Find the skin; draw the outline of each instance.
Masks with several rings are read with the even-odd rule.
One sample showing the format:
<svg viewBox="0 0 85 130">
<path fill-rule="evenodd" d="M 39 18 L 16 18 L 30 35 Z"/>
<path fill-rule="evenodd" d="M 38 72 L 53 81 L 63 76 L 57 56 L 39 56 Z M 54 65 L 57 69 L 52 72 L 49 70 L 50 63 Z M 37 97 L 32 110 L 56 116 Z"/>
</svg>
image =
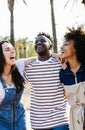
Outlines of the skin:
<svg viewBox="0 0 85 130">
<path fill-rule="evenodd" d="M 62 58 L 68 59 L 68 60 L 74 57 L 76 57 L 76 51 L 74 47 L 74 41 L 72 40 L 69 41 L 64 43 L 61 47 L 62 54 Z"/>
<path fill-rule="evenodd" d="M 37 38 L 37 42 L 35 42 L 35 50 L 38 54 L 38 59 L 42 61 L 44 61 L 48 59 L 50 59 L 48 58 L 52 55 L 50 55 L 50 51 L 49 51 L 51 48 L 52 47 L 47 40 L 42 42 L 41 38 L 42 39 L 46 39 L 42 36 L 41 36 Z"/>
<path fill-rule="evenodd" d="M 68 40 L 70 41 L 64 42 L 64 43 L 61 47 L 61 55 L 62 59 L 64 59 L 69 62 L 70 67 L 74 74 L 75 73 L 76 73 L 80 66 L 80 64 L 78 60 L 77 59 L 76 51 L 74 47 L 74 41 L 72 40 Z"/>
<path fill-rule="evenodd" d="M 12 83 L 12 76 L 10 71 L 12 66 L 16 63 L 15 54 L 16 56 L 15 48 L 10 44 L 5 42 L 5 43 L 2 44 L 3 56 L 4 54 L 5 62 L 4 71 L 2 75 L 2 76 L 8 85 L 11 85 Z"/>
<path fill-rule="evenodd" d="M 2 46 L 3 53 L 5 60 L 5 64 L 6 68 L 8 65 L 10 67 L 15 64 L 16 61 L 15 56 L 16 55 L 15 52 L 15 48 L 9 43 L 3 43 Z"/>
<path fill-rule="evenodd" d="M 48 60 L 51 55 L 52 55 L 52 57 L 56 58 L 60 63 L 61 61 L 60 60 L 60 56 L 57 54 L 56 53 L 50 54 L 50 49 L 52 48 L 51 41 L 47 38 L 44 36 L 38 36 L 37 38 L 36 36 L 35 45 L 35 51 L 37 52 L 38 56 L 38 59 L 42 61 Z M 25 66 L 29 64 L 37 58 L 37 57 L 31 57 L 29 58 L 25 58 L 24 61 Z"/>
<path fill-rule="evenodd" d="M 52 49 L 51 41 L 49 41 L 49 39 L 44 36 L 38 36 L 35 41 L 35 51 L 36 51 L 38 55 L 38 59 L 42 61 L 48 60 L 51 55 L 50 52 L 51 47 Z M 29 64 L 34 61 L 37 57 L 35 56 L 36 57 L 31 57 L 23 59 L 24 60 L 24 64 L 25 66 Z M 52 57 L 55 57 L 60 63 L 60 56 L 58 56 L 55 52 L 54 54 L 53 52 Z M 50 42 L 50 43 L 49 44 L 49 42 Z"/>
</svg>

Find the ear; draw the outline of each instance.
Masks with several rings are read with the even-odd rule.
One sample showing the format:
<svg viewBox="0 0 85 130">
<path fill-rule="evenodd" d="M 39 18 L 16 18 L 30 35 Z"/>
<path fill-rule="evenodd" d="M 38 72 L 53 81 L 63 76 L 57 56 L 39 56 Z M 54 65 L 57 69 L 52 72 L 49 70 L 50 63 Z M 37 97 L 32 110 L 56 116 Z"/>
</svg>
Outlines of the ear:
<svg viewBox="0 0 85 130">
<path fill-rule="evenodd" d="M 52 47 L 52 45 L 50 45 L 49 48 L 50 50 Z"/>
</svg>

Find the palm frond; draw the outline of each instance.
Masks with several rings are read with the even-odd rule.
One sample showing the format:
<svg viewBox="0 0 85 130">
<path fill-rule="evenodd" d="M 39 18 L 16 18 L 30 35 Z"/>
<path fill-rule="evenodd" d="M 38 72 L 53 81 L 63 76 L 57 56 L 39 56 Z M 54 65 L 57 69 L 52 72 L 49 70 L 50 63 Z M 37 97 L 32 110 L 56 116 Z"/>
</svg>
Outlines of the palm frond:
<svg viewBox="0 0 85 130">
<path fill-rule="evenodd" d="M 66 9 L 66 7 L 70 5 L 70 10 L 72 11 L 73 10 L 73 6 L 77 5 L 79 1 L 80 0 L 76 0 L 70 1 L 72 0 L 67 0 L 66 4 L 64 5 L 64 9 Z"/>
<path fill-rule="evenodd" d="M 65 5 L 64 8 L 67 6 L 70 1 L 71 0 L 68 0 Z"/>
<path fill-rule="evenodd" d="M 77 6 L 78 0 L 74 0 L 72 6 L 74 6 L 75 2 Z"/>
<path fill-rule="evenodd" d="M 27 4 L 26 0 L 23 0 L 24 4 L 27 5 Z"/>
<path fill-rule="evenodd" d="M 72 4 L 72 8 L 76 3 L 76 6 L 79 0 L 74 0 Z M 65 4 L 64 8 L 66 8 L 66 7 L 70 2 L 72 0 L 67 0 L 66 4 Z M 81 3 L 85 5 L 85 0 L 82 0 Z"/>
</svg>

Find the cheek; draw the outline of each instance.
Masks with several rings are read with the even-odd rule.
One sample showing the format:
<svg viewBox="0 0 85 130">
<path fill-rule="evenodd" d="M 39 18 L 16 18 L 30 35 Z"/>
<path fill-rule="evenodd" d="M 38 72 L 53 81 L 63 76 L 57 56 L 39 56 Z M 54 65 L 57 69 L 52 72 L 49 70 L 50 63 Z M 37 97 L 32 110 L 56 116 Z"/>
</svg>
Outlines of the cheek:
<svg viewBox="0 0 85 130">
<path fill-rule="evenodd" d="M 74 56 L 75 55 L 75 51 L 71 49 L 67 52 L 67 56 L 70 57 Z"/>
<path fill-rule="evenodd" d="M 73 48 L 70 48 L 70 53 L 74 55 L 76 52 L 77 51 Z"/>
<path fill-rule="evenodd" d="M 67 54 L 70 55 L 73 53 L 72 47 L 71 49 L 70 47 L 67 51 Z"/>
<path fill-rule="evenodd" d="M 50 44 L 48 42 L 46 45 L 47 48 L 50 48 Z"/>
<path fill-rule="evenodd" d="M 6 61 L 7 54 L 3 53 L 4 58 Z"/>
<path fill-rule="evenodd" d="M 5 61 L 8 61 L 9 59 L 9 54 L 7 53 L 3 55 L 5 56 L 4 57 Z"/>
<path fill-rule="evenodd" d="M 8 57 L 4 57 L 6 63 L 8 61 Z"/>
<path fill-rule="evenodd" d="M 35 52 L 37 48 L 37 45 L 34 46 Z"/>
</svg>

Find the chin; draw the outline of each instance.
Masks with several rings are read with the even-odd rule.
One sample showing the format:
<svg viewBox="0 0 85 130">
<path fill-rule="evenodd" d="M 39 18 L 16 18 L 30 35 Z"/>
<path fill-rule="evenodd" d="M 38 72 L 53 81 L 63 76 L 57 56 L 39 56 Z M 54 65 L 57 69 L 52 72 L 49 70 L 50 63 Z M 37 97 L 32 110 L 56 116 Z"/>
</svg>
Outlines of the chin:
<svg viewBox="0 0 85 130">
<path fill-rule="evenodd" d="M 65 58 L 67 56 L 61 55 L 62 58 Z"/>
<path fill-rule="evenodd" d="M 12 62 L 11 66 L 14 66 L 16 63 L 17 62 L 13 63 Z"/>
<path fill-rule="evenodd" d="M 37 53 L 41 56 L 44 56 L 44 52 L 39 52 Z"/>
</svg>

